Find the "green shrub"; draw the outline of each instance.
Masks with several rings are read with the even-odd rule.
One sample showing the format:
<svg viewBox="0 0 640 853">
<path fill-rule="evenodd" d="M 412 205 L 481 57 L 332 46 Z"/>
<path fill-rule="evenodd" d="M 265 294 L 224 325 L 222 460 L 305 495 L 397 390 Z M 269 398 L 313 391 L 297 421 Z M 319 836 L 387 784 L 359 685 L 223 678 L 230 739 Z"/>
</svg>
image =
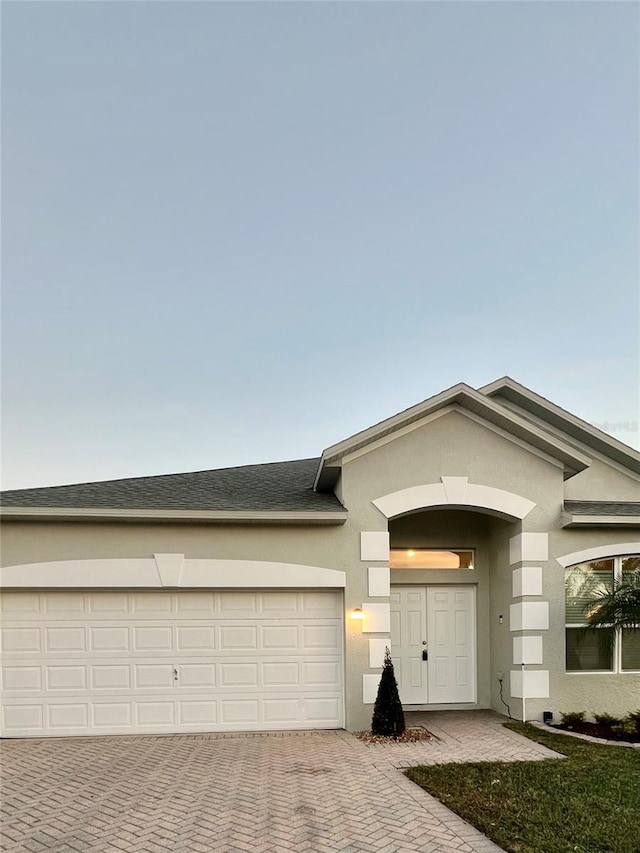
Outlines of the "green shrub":
<svg viewBox="0 0 640 853">
<path fill-rule="evenodd" d="M 560 713 L 562 724 L 568 727 L 575 725 L 584 721 L 585 716 L 585 712 L 581 711 L 582 712 L 562 712 Z"/>
<path fill-rule="evenodd" d="M 616 725 L 620 725 L 623 723 L 623 719 L 614 716 L 607 713 L 601 714 L 594 714 L 594 719 L 597 724 L 611 728 Z"/>
<path fill-rule="evenodd" d="M 631 712 L 627 715 L 626 719 L 634 722 L 639 732 L 640 730 L 640 709 Z"/>
<path fill-rule="evenodd" d="M 637 730 L 635 721 L 627 720 L 611 727 L 611 731 L 616 734 L 621 735 L 634 735 Z"/>
</svg>

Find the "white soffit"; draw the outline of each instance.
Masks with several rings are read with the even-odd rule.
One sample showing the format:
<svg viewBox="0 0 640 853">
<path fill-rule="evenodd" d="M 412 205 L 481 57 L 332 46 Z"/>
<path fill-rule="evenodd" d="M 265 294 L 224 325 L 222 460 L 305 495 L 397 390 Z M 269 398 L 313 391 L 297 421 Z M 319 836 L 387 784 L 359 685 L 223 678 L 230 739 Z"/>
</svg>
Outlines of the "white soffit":
<svg viewBox="0 0 640 853">
<path fill-rule="evenodd" d="M 493 487 L 470 483 L 467 477 L 451 476 L 441 476 L 441 483 L 432 483 L 406 488 L 383 496 L 373 501 L 374 506 L 386 517 L 390 518 L 423 508 L 454 506 L 466 506 L 478 509 L 484 509 L 514 518 L 522 520 L 535 508 L 535 503 L 519 495 Z"/>
<path fill-rule="evenodd" d="M 345 572 L 325 568 L 287 563 L 237 560 L 207 559 L 185 559 L 183 555 L 159 554 L 154 559 L 108 559 L 57 561 L 8 566 L 0 569 L 0 586 L 6 588 L 164 588 L 169 587 L 194 588 L 344 588 L 346 584 Z"/>
</svg>

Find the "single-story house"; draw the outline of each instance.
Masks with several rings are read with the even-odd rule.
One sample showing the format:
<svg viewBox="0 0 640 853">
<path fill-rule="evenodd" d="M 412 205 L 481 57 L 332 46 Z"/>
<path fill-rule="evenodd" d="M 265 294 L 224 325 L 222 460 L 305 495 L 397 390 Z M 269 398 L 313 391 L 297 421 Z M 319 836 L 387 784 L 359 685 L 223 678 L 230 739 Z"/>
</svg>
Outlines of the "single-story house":
<svg viewBox="0 0 640 853">
<path fill-rule="evenodd" d="M 535 720 L 546 711 L 626 712 L 640 705 L 640 632 L 584 631 L 586 599 L 640 566 L 640 453 L 507 377 L 477 390 L 462 383 L 326 449 L 319 458 L 196 472 L 4 492 L 2 504 L 2 733 L 7 737 L 332 728 L 363 729 L 369 726 L 385 649 L 390 647 L 403 705 L 408 709 L 494 709 Z"/>
</svg>

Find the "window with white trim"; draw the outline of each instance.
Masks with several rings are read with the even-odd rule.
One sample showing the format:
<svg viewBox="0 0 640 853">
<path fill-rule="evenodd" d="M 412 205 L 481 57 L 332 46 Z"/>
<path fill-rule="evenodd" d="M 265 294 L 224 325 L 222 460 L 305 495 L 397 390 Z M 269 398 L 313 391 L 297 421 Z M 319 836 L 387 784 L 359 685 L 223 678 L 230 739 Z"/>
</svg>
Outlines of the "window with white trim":
<svg viewBox="0 0 640 853">
<path fill-rule="evenodd" d="M 438 570 L 451 569 L 467 569 L 472 570 L 474 566 L 474 550 L 443 550 L 417 547 L 399 548 L 393 546 L 390 550 L 389 567 L 393 569 L 434 569 Z"/>
<path fill-rule="evenodd" d="M 623 555 L 579 564 L 565 569 L 565 602 L 566 672 L 619 672 L 640 671 L 640 630 L 620 629 L 605 626 L 587 630 L 587 620 L 589 603 L 600 594 L 612 591 L 615 583 L 619 583 L 627 573 L 640 571 L 640 555 Z"/>
</svg>

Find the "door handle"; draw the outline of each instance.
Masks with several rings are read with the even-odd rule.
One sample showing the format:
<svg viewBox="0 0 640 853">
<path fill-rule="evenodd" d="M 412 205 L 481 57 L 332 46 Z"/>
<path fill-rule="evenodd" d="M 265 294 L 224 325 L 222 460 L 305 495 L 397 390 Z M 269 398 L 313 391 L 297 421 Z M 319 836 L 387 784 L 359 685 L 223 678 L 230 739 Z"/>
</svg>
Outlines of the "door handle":
<svg viewBox="0 0 640 853">
<path fill-rule="evenodd" d="M 173 669 L 173 676 L 174 680 L 178 681 L 178 672 L 177 667 L 174 666 Z"/>
<path fill-rule="evenodd" d="M 422 654 L 422 660 L 424 661 L 428 661 L 428 651 L 427 649 L 423 649 Z"/>
</svg>

